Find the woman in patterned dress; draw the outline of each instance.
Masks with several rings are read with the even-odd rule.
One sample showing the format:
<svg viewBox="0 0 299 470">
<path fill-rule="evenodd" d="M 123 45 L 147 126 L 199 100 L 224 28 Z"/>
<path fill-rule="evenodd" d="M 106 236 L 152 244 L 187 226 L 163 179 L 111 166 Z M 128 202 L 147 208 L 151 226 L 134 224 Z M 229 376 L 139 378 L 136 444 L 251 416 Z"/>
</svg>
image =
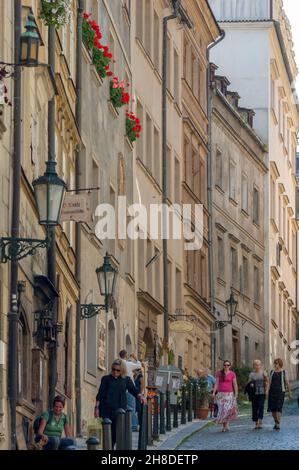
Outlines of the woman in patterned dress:
<svg viewBox="0 0 299 470">
<path fill-rule="evenodd" d="M 223 369 L 216 374 L 216 383 L 214 387 L 213 395 L 216 400 L 218 408 L 217 422 L 223 425 L 222 432 L 226 432 L 229 431 L 229 423 L 237 418 L 237 406 L 238 388 L 237 381 L 235 373 L 231 369 L 231 363 L 228 361 L 224 361 L 223 365 Z"/>
</svg>

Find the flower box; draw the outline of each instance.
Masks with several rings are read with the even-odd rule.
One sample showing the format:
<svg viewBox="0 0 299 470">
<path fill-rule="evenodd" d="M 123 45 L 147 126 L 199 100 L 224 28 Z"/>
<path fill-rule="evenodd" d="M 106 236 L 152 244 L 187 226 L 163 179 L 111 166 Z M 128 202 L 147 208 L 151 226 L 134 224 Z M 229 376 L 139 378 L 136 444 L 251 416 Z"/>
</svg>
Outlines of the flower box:
<svg viewBox="0 0 299 470">
<path fill-rule="evenodd" d="M 109 52 L 109 48 L 101 43 L 102 36 L 99 25 L 95 21 L 90 19 L 90 14 L 84 12 L 83 19 L 82 32 L 84 44 L 89 52 L 92 62 L 101 78 L 105 78 L 114 75 L 110 69 L 110 65 L 113 59 L 113 55 Z"/>
<path fill-rule="evenodd" d="M 41 0 L 41 12 L 40 16 L 41 18 L 47 26 L 53 26 L 58 29 L 66 24 L 68 20 L 71 13 L 71 4 L 72 0 Z"/>
<path fill-rule="evenodd" d="M 126 135 L 131 143 L 132 143 L 137 140 L 140 136 L 141 130 L 142 132 L 142 127 L 140 124 L 140 119 L 135 116 L 134 113 L 127 111 L 126 114 Z"/>
</svg>

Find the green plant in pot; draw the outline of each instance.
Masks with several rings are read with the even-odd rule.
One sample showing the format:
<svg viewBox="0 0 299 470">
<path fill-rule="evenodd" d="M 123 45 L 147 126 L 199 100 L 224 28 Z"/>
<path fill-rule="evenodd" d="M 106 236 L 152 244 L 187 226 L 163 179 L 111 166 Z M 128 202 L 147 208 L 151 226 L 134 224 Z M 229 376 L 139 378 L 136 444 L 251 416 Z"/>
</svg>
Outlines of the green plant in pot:
<svg viewBox="0 0 299 470">
<path fill-rule="evenodd" d="M 206 378 L 205 377 L 201 377 L 197 379 L 198 388 L 197 393 L 197 410 L 198 418 L 201 419 L 205 420 L 208 418 L 209 412 L 209 403 L 210 393 L 208 389 L 208 382 Z"/>
</svg>

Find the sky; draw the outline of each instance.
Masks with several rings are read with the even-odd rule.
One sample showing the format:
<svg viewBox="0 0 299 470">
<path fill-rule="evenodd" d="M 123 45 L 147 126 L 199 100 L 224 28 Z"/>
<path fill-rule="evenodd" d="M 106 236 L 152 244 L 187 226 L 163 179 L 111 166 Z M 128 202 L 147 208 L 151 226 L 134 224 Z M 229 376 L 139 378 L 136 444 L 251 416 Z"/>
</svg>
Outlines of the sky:
<svg viewBox="0 0 299 470">
<path fill-rule="evenodd" d="M 290 21 L 292 28 L 292 32 L 294 44 L 294 48 L 296 56 L 296 60 L 299 69 L 299 30 L 298 26 L 299 10 L 299 0 L 283 0 L 284 6 L 285 11 Z M 297 80 L 297 90 L 299 94 L 299 77 Z"/>
</svg>

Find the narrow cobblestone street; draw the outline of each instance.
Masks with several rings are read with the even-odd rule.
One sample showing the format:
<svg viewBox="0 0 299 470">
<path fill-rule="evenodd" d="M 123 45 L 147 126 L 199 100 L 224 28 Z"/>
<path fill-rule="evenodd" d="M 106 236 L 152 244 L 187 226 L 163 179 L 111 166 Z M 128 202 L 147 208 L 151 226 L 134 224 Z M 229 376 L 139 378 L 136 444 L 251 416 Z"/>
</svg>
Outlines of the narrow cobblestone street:
<svg viewBox="0 0 299 470">
<path fill-rule="evenodd" d="M 273 431 L 273 421 L 271 416 L 267 412 L 264 423 L 264 429 L 257 431 L 253 430 L 254 426 L 251 420 L 251 416 L 243 414 L 236 422 L 232 424 L 230 432 L 226 433 L 221 433 L 221 426 L 212 424 L 212 425 L 195 434 L 178 448 L 180 450 L 273 450 L 299 450 L 299 412 L 297 403 L 285 406 L 281 429 L 279 432 Z"/>
</svg>

